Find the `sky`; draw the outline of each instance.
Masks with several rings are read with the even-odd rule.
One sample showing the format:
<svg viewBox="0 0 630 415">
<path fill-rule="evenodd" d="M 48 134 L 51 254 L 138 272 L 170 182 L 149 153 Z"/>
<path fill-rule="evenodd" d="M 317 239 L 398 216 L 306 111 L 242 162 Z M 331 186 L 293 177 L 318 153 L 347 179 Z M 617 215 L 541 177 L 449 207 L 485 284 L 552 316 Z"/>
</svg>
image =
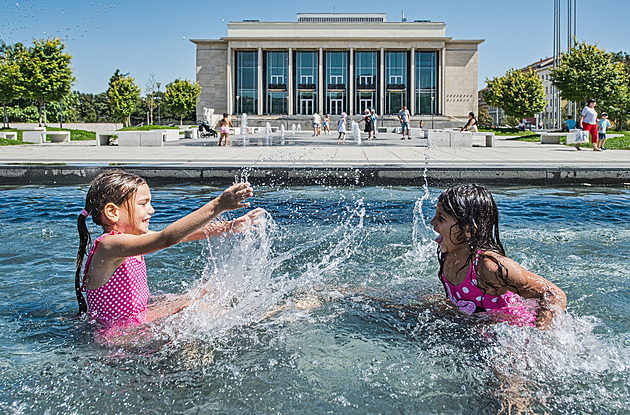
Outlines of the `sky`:
<svg viewBox="0 0 630 415">
<path fill-rule="evenodd" d="M 509 68 L 520 68 L 551 55 L 553 48 L 553 0 L 496 0 L 476 1 L 466 0 L 416 1 L 395 3 L 367 0 L 326 0 L 310 3 L 280 0 L 253 1 L 179 0 L 100 0 L 0 0 L 0 39 L 9 45 L 19 42 L 30 44 L 32 40 L 55 36 L 62 39 L 71 55 L 76 81 L 72 89 L 86 93 L 98 93 L 106 91 L 109 79 L 117 69 L 132 76 L 143 92 L 151 75 L 164 86 L 177 78 L 195 80 L 195 45 L 188 39 L 218 39 L 227 35 L 227 22 L 249 19 L 296 22 L 298 13 L 386 13 L 388 22 L 400 21 L 403 12 L 408 21 L 425 20 L 446 22 L 446 35 L 458 39 L 484 39 L 479 48 L 479 89 L 483 89 L 486 80 L 503 75 Z M 630 12 L 630 0 L 577 0 L 577 39 L 614 52 L 630 52 L 630 26 L 626 23 Z M 566 49 L 567 0 L 561 0 L 562 47 Z"/>
</svg>

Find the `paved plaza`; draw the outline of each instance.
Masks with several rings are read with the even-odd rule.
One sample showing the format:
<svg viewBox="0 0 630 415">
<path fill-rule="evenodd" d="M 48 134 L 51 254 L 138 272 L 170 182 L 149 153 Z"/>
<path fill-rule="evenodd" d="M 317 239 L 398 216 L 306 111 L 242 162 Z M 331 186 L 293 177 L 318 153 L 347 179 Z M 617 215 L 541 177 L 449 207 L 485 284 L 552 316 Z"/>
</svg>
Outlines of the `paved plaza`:
<svg viewBox="0 0 630 415">
<path fill-rule="evenodd" d="M 493 147 L 486 147 L 484 142 L 473 142 L 473 147 L 441 147 L 429 148 L 425 139 L 400 140 L 400 135 L 392 133 L 380 133 L 375 140 L 367 141 L 364 137 L 360 145 L 351 138 L 346 138 L 346 145 L 337 145 L 337 133 L 313 137 L 311 132 L 304 131 L 293 134 L 288 132 L 283 141 L 276 132 L 269 140 L 262 134 L 250 134 L 247 146 L 240 136 L 231 136 L 229 147 L 217 147 L 217 139 L 186 139 L 164 143 L 164 147 L 121 147 L 113 146 L 97 147 L 95 141 L 84 141 L 0 147 L 0 181 L 4 184 L 41 183 L 66 179 L 71 182 L 88 176 L 98 169 L 114 165 L 138 171 L 145 176 L 168 179 L 186 180 L 232 178 L 239 171 L 247 170 L 250 177 L 279 177 L 286 181 L 310 182 L 328 178 L 334 181 L 347 180 L 363 184 L 374 182 L 400 184 L 426 176 L 430 179 L 446 181 L 471 180 L 512 184 L 568 184 L 585 183 L 618 185 L 630 182 L 630 151 L 616 150 L 594 152 L 589 149 L 578 151 L 569 146 L 526 142 L 496 136 Z"/>
</svg>

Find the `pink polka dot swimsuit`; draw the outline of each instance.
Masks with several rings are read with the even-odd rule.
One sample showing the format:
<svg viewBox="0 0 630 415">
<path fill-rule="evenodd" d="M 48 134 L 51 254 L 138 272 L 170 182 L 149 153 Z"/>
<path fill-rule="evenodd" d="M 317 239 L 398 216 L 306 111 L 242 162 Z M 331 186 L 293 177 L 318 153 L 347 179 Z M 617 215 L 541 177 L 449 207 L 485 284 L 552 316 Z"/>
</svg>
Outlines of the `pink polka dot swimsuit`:
<svg viewBox="0 0 630 415">
<path fill-rule="evenodd" d="M 86 292 L 88 307 L 90 316 L 100 321 L 110 323 L 139 324 L 144 322 L 149 293 L 144 256 L 139 260 L 134 257 L 127 257 L 123 263 L 119 266 L 108 281 L 102 286 L 93 290 L 85 289 L 86 277 L 92 257 L 100 241 L 104 236 L 117 234 L 121 232 L 113 231 L 96 239 L 91 249 L 86 262 L 82 290 Z"/>
<path fill-rule="evenodd" d="M 450 283 L 442 274 L 441 279 L 446 291 L 448 297 L 460 310 L 468 315 L 475 313 L 485 313 L 494 320 L 506 321 L 510 324 L 522 326 L 534 326 L 536 315 L 518 294 L 508 291 L 504 294 L 499 296 L 488 294 L 478 286 L 476 269 L 478 257 L 478 254 L 474 261 L 471 265 L 467 276 L 461 284 L 457 286 Z"/>
</svg>

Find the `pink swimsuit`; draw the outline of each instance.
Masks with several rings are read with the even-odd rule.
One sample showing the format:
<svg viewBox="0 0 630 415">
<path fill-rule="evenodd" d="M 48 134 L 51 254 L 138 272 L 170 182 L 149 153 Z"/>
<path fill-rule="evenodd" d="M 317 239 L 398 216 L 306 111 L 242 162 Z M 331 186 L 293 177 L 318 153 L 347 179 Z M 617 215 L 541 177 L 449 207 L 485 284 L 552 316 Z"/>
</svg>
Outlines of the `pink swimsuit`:
<svg viewBox="0 0 630 415">
<path fill-rule="evenodd" d="M 443 273 L 441 278 L 448 296 L 452 303 L 456 305 L 461 311 L 469 315 L 476 313 L 484 313 L 483 316 L 488 317 L 494 321 L 506 321 L 510 324 L 521 326 L 533 326 L 536 318 L 536 314 L 521 296 L 509 291 L 500 296 L 496 296 L 488 294 L 478 286 L 476 268 L 477 266 L 478 254 L 474 262 L 471 266 L 465 280 L 458 286 L 453 285 L 445 278 Z"/>
<path fill-rule="evenodd" d="M 149 293 L 145 263 L 143 256 L 140 261 L 134 257 L 127 257 L 123 263 L 119 266 L 108 281 L 102 286 L 94 290 L 85 289 L 86 277 L 93 255 L 101 239 L 107 235 L 119 234 L 120 232 L 113 231 L 96 239 L 86 261 L 82 290 L 86 292 L 87 299 L 90 316 L 102 322 L 129 325 L 144 323 Z"/>
</svg>

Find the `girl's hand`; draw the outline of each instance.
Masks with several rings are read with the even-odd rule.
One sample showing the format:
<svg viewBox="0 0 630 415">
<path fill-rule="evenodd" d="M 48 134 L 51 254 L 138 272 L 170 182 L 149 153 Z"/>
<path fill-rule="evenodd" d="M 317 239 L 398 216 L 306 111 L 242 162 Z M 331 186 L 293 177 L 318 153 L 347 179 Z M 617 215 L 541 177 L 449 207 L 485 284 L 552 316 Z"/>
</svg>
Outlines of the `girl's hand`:
<svg viewBox="0 0 630 415">
<path fill-rule="evenodd" d="M 266 212 L 263 208 L 257 208 L 240 217 L 235 219 L 232 221 L 231 230 L 232 233 L 240 233 L 261 222 L 263 219 Z"/>
<path fill-rule="evenodd" d="M 239 183 L 236 183 L 224 191 L 217 199 L 218 208 L 219 212 L 237 209 L 250 206 L 250 202 L 243 202 L 247 199 L 253 196 L 253 190 L 248 182 L 243 182 Z"/>
</svg>

